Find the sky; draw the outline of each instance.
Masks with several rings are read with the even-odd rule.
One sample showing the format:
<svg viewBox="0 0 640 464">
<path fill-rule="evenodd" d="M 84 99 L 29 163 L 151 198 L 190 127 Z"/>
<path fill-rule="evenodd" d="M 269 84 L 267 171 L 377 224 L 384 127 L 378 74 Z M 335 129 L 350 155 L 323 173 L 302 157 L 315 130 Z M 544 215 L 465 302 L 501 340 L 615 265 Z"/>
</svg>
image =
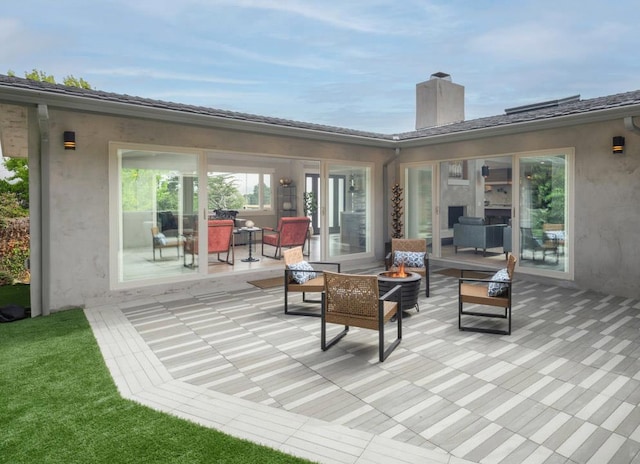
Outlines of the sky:
<svg viewBox="0 0 640 464">
<path fill-rule="evenodd" d="M 640 32 L 640 9 L 636 0 L 240 0 L 22 0 L 3 2 L 0 15 L 0 73 L 14 72 L 19 78 L 34 68 L 53 75 L 59 84 L 68 75 L 86 79 L 94 89 L 161 100 L 388 134 L 415 130 L 415 86 L 437 72 L 450 73 L 452 81 L 465 87 L 465 119 L 503 114 L 506 108 L 579 95 L 585 99 L 640 89 Z"/>
</svg>

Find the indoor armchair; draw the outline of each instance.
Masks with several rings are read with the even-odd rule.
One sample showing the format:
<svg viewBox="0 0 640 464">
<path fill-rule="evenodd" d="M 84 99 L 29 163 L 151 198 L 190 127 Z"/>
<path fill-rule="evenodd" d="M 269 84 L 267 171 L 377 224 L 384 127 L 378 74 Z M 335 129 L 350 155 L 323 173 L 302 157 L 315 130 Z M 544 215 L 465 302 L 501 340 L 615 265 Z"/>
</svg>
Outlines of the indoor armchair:
<svg viewBox="0 0 640 464">
<path fill-rule="evenodd" d="M 234 265 L 234 221 L 231 219 L 223 220 L 208 220 L 208 254 L 217 254 L 217 258 L 219 262 Z M 191 235 L 186 238 L 184 245 L 184 267 L 195 267 L 195 257 L 198 253 L 198 249 L 199 243 L 197 235 Z M 186 258 L 187 254 L 191 254 L 191 263 L 187 265 Z M 225 259 L 220 257 L 226 252 Z"/>
<path fill-rule="evenodd" d="M 152 238 L 153 258 L 154 262 L 156 259 L 156 250 L 160 251 L 159 252 L 160 259 L 162 259 L 162 250 L 166 248 L 176 248 L 177 253 L 177 257 L 179 260 L 179 248 L 181 244 L 179 237 L 175 236 L 167 236 L 159 230 L 158 226 L 153 226 L 151 229 Z"/>
<path fill-rule="evenodd" d="M 304 246 L 308 238 L 310 221 L 309 217 L 304 216 L 302 217 L 284 217 L 279 220 L 277 229 L 266 227 L 262 227 L 262 255 L 280 260 L 282 256 L 282 248 L 290 248 L 300 246 L 304 249 Z M 273 256 L 265 254 L 265 245 L 269 245 L 276 248 Z"/>
</svg>

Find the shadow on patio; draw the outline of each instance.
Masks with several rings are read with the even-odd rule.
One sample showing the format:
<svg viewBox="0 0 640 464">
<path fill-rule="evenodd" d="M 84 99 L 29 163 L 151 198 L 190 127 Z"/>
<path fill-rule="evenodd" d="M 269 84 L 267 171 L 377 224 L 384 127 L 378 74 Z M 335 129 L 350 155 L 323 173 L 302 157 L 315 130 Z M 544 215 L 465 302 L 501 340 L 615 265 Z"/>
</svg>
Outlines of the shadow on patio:
<svg viewBox="0 0 640 464">
<path fill-rule="evenodd" d="M 282 288 L 262 290 L 248 285 L 241 289 L 188 295 L 165 295 L 118 305 L 90 308 L 86 311 L 111 372 L 123 396 L 240 437 L 320 462 L 413 462 L 566 463 L 635 463 L 640 446 L 640 342 L 638 338 L 640 301 L 530 282 L 517 275 L 514 286 L 513 329 L 511 337 L 457 331 L 457 279 L 432 271 L 430 299 L 421 293 L 419 314 L 412 310 L 404 320 L 403 342 L 383 364 L 377 361 L 377 332 L 352 328 L 348 336 L 325 353 L 320 350 L 320 319 L 284 315 Z"/>
</svg>

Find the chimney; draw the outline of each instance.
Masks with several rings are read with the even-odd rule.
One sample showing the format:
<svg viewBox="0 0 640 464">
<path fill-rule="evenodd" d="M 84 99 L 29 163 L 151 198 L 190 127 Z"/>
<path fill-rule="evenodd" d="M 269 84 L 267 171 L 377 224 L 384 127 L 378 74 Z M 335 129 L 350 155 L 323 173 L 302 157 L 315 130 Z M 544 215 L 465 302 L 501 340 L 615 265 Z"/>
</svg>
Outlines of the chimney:
<svg viewBox="0 0 640 464">
<path fill-rule="evenodd" d="M 431 75 L 429 80 L 416 85 L 416 130 L 458 122 L 464 121 L 464 86 L 452 82 L 450 75 L 442 72 L 438 72 Z"/>
</svg>

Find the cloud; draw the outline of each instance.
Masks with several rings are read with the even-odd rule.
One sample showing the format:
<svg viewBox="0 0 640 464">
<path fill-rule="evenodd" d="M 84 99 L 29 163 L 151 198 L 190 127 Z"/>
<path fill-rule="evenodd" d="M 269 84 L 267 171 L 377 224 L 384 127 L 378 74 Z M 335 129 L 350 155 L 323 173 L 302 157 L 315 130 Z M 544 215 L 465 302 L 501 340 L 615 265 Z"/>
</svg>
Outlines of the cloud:
<svg viewBox="0 0 640 464">
<path fill-rule="evenodd" d="M 178 73 L 158 70 L 145 68 L 96 68 L 92 69 L 87 69 L 87 73 L 97 75 L 103 75 L 117 77 L 143 77 L 153 79 L 195 82 L 241 85 L 250 85 L 257 84 L 261 81 L 254 80 L 238 79 L 232 79 L 220 77 L 207 76 L 196 74 Z"/>
<path fill-rule="evenodd" d="M 334 3 L 328 6 L 325 2 L 313 2 L 292 0 L 288 1 L 280 0 L 218 0 L 216 4 L 224 4 L 239 7 L 281 12 L 291 15 L 298 16 L 329 25 L 336 28 L 360 32 L 373 33 L 389 32 L 383 23 L 373 18 L 368 18 L 362 13 L 365 8 L 360 9 L 360 14 L 354 14 L 354 8 L 349 8 L 349 4 L 358 6 L 359 2 L 342 2 Z M 364 8 L 368 3 L 361 3 Z"/>
<path fill-rule="evenodd" d="M 235 57 L 246 59 L 256 62 L 260 62 L 279 66 L 308 69 L 330 69 L 337 65 L 334 60 L 320 57 L 309 53 L 303 53 L 296 55 L 291 55 L 291 49 L 285 51 L 280 49 L 280 56 L 271 55 L 264 52 L 260 52 L 221 43 L 215 43 L 210 46 Z"/>
</svg>

